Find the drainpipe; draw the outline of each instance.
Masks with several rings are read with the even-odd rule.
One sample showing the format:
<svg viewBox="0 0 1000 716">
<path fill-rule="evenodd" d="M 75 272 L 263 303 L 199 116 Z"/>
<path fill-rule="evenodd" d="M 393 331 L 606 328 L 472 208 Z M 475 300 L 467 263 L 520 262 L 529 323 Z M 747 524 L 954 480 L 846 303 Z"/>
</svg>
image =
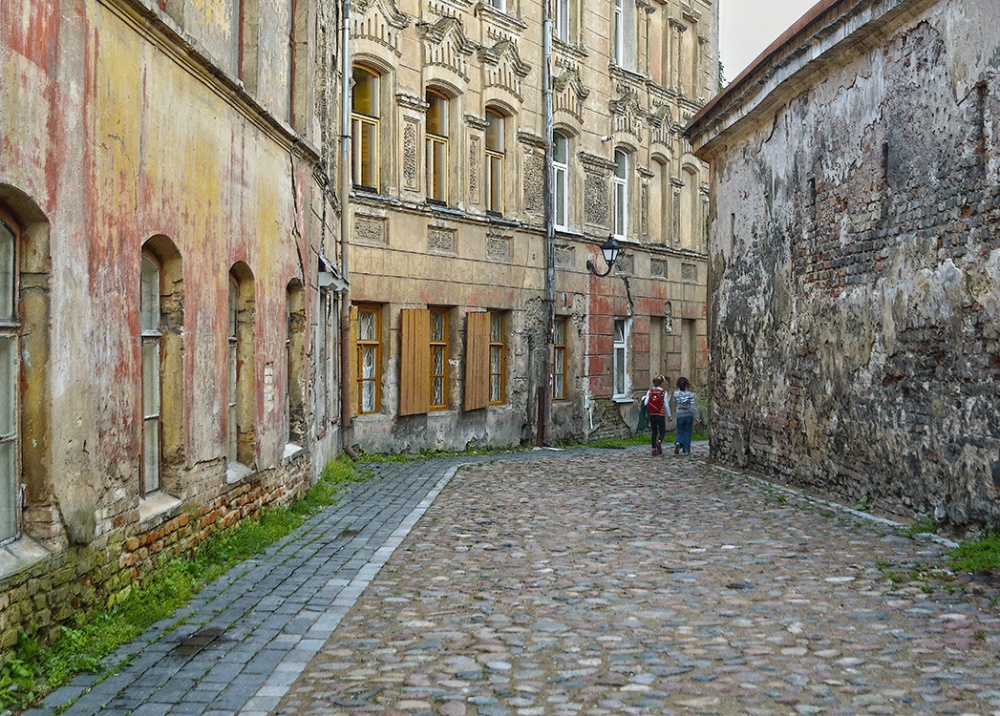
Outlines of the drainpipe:
<svg viewBox="0 0 1000 716">
<path fill-rule="evenodd" d="M 552 54 L 552 23 L 551 0 L 546 3 L 546 11 L 543 26 L 543 93 L 545 122 L 544 173 L 544 207 L 546 270 L 546 297 L 547 319 L 543 386 L 539 390 L 539 427 L 537 439 L 540 446 L 552 445 L 552 409 L 555 309 L 555 283 L 554 177 L 553 154 L 553 113 L 551 60 Z"/>
<path fill-rule="evenodd" d="M 343 0 L 341 35 L 341 114 L 340 165 L 339 169 L 341 208 L 340 235 L 341 270 L 344 286 L 341 296 L 340 326 L 341 332 L 340 350 L 341 368 L 340 373 L 341 431 L 343 452 L 356 461 L 359 457 L 351 445 L 352 439 L 352 412 L 350 384 L 353 379 L 351 372 L 351 357 L 349 351 L 351 332 L 348 260 L 350 227 L 349 197 L 351 188 L 350 145 L 350 105 L 351 67 L 349 18 L 351 0 Z"/>
</svg>

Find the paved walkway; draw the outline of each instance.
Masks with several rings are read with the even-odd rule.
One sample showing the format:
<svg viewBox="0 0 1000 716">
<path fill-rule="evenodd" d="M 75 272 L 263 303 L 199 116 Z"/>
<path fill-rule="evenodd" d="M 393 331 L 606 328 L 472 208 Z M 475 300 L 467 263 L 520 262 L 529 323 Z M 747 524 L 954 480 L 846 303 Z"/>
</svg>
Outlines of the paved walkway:
<svg viewBox="0 0 1000 716">
<path fill-rule="evenodd" d="M 169 634 L 164 623 L 116 656 L 133 655 L 129 667 L 94 686 L 84 678 L 48 697 L 42 715 L 71 700 L 67 714 L 156 714 L 439 714 L 446 716 L 649 714 L 1000 714 L 1000 610 L 996 586 L 954 581 L 942 568 L 943 545 L 901 537 L 890 523 L 873 521 L 697 460 L 696 456 L 651 458 L 645 449 L 529 454 L 456 472 L 459 458 L 373 465 L 376 479 L 355 485 L 336 508 L 326 510 L 259 559 L 244 564 L 208 589 L 186 610 L 187 622 Z"/>
</svg>

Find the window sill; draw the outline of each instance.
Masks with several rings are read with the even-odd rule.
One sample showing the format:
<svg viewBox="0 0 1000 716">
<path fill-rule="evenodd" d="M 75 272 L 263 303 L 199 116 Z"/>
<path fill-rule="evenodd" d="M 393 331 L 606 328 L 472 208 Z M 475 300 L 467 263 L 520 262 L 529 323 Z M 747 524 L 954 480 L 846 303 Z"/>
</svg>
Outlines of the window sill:
<svg viewBox="0 0 1000 716">
<path fill-rule="evenodd" d="M 228 463 L 226 473 L 226 484 L 235 484 L 245 479 L 253 474 L 253 470 L 249 467 L 238 462 L 233 463 Z"/>
<path fill-rule="evenodd" d="M 616 395 L 612 396 L 613 403 L 623 404 L 634 403 L 635 399 L 626 395 Z"/>
<path fill-rule="evenodd" d="M 0 547 L 0 580 L 23 571 L 40 562 L 50 555 L 49 551 L 29 538 L 23 536 L 19 539 Z"/>
<path fill-rule="evenodd" d="M 303 447 L 293 443 L 287 443 L 285 446 L 282 458 L 283 461 L 287 461 L 302 453 L 304 451 Z"/>
<path fill-rule="evenodd" d="M 180 500 L 164 492 L 156 492 L 144 498 L 140 498 L 139 505 L 139 520 L 140 524 L 146 523 L 157 518 L 164 517 L 168 518 L 175 516 L 177 510 L 182 504 Z"/>
</svg>

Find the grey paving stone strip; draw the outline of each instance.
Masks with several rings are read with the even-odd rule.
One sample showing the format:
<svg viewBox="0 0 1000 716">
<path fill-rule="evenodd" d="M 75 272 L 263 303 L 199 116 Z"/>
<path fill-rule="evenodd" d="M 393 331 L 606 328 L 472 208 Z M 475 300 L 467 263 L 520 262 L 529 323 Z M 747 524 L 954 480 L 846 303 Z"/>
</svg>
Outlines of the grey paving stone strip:
<svg viewBox="0 0 1000 716">
<path fill-rule="evenodd" d="M 365 463 L 359 468 L 374 473 L 370 480 L 352 484 L 333 507 L 323 510 L 260 556 L 240 564 L 201 591 L 189 604 L 104 660 L 115 672 L 103 678 L 85 673 L 47 697 L 41 707 L 26 712 L 27 716 L 106 714 L 190 714 L 216 716 L 266 714 L 273 709 L 311 659 L 319 652 L 350 608 L 463 463 L 542 457 L 550 453 L 540 451 L 473 458 L 445 458 L 395 463 Z M 195 653 L 183 654 L 182 644 L 208 630 L 217 630 L 219 636 Z"/>
</svg>

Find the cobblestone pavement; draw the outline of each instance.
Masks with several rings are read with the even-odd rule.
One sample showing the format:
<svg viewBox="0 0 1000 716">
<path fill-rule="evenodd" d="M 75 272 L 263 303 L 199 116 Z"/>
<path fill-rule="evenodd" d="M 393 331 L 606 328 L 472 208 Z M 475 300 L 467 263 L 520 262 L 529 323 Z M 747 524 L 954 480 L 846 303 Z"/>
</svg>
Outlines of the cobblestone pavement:
<svg viewBox="0 0 1000 716">
<path fill-rule="evenodd" d="M 84 677 L 52 695 L 30 715 L 52 714 L 69 701 L 68 714 L 314 715 L 319 714 L 439 714 L 443 716 L 647 714 L 1000 714 L 1000 610 L 996 586 L 955 579 L 942 570 L 943 544 L 900 536 L 895 527 L 703 462 L 706 445 L 697 445 L 693 456 L 650 457 L 646 448 L 490 457 L 485 465 L 458 468 L 461 458 L 374 465 L 375 479 L 355 485 L 335 509 L 326 510 L 259 559 L 244 564 L 207 590 L 175 621 L 159 625 L 113 658 L 132 657 L 129 666 L 99 683 Z"/>
<path fill-rule="evenodd" d="M 940 571 L 943 546 L 902 536 L 889 524 L 869 521 L 695 460 L 666 456 L 654 459 L 638 448 L 627 452 L 485 466 L 458 472 L 278 705 L 277 714 L 439 714 L 443 716 L 651 714 L 1000 714 L 1000 611 L 986 593 L 959 586 Z"/>
</svg>

